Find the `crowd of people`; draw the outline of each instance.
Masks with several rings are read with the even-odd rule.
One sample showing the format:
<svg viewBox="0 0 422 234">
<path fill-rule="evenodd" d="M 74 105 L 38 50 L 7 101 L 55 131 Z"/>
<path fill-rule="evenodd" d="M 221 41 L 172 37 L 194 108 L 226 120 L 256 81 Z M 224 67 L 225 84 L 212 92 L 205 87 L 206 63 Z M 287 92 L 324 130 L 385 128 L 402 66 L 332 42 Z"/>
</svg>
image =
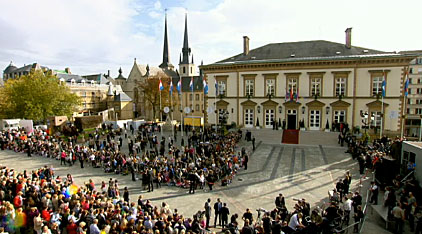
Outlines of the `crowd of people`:
<svg viewBox="0 0 422 234">
<path fill-rule="evenodd" d="M 242 132 L 231 132 L 223 136 L 207 129 L 203 132 L 190 132 L 185 143 L 185 138 L 181 138 L 181 146 L 176 145 L 177 137 L 173 137 L 159 139 L 157 127 L 147 125 L 140 127 L 138 132 L 131 131 L 129 135 L 126 128 L 116 129 L 103 125 L 102 129 L 98 129 L 81 142 L 77 142 L 77 138 L 65 138 L 57 136 L 48 136 L 44 130 L 36 130 L 29 135 L 22 131 L 8 131 L 0 133 L 0 148 L 12 150 L 16 152 L 24 152 L 29 156 L 37 155 L 60 160 L 61 165 L 67 165 L 71 166 L 78 162 L 82 168 L 87 164 L 96 167 L 101 168 L 106 172 L 126 175 L 131 173 L 133 181 L 140 177 L 144 190 L 153 191 L 155 185 L 160 187 L 162 183 L 186 188 L 190 188 L 190 192 L 194 194 L 196 187 L 212 189 L 214 184 L 220 181 L 223 186 L 229 184 L 239 168 L 243 166 L 247 169 L 248 152 L 244 149 L 240 150 L 236 145 L 242 136 Z M 126 154 L 122 149 L 124 137 L 128 143 Z"/>
<path fill-rule="evenodd" d="M 350 191 L 352 176 L 348 171 L 329 193 L 328 202 L 322 206 L 311 207 L 305 199 L 296 199 L 296 204 L 291 208 L 287 207 L 285 197 L 281 194 L 275 199 L 274 208 L 268 211 L 262 208 L 256 209 L 257 215 L 248 208 L 241 217 L 235 213 L 230 213 L 229 205 L 218 199 L 214 201 L 208 198 L 203 208 L 190 218 L 184 216 L 164 203 L 158 206 L 140 196 L 137 201 L 131 201 L 127 188 L 120 188 L 117 180 L 111 180 L 97 188 L 91 180 L 82 185 L 75 185 L 71 174 L 63 178 L 54 174 L 54 169 L 47 166 L 37 170 L 19 172 L 6 167 L 0 167 L 0 232 L 5 231 L 9 233 L 66 233 L 70 234 L 125 233 L 140 233 L 173 234 L 194 233 L 203 234 L 219 226 L 228 234 L 277 233 L 332 233 L 351 226 L 356 233 L 364 216 L 362 207 L 363 199 L 359 191 Z M 78 142 L 76 138 L 66 138 L 47 135 L 45 131 L 37 130 L 28 135 L 23 131 L 9 131 L 0 133 L 0 149 L 26 153 L 30 157 L 36 155 L 60 160 L 61 164 L 73 166 L 77 161 L 82 169 L 86 164 L 100 168 L 107 172 L 119 174 L 131 174 L 134 181 L 139 177 L 145 190 L 151 191 L 162 183 L 189 189 L 189 193 L 195 193 L 196 187 L 212 190 L 215 183 L 220 182 L 223 186 L 229 184 L 240 167 L 247 169 L 248 153 L 245 149 L 238 149 L 237 144 L 242 137 L 242 132 L 231 132 L 223 136 L 207 129 L 203 132 L 188 132 L 185 143 L 183 138 L 180 145 L 175 144 L 177 138 L 158 138 L 159 129 L 152 126 L 144 126 L 135 132 L 131 127 L 129 135 L 125 127 L 117 130 L 104 126 Z M 404 224 L 407 219 L 410 226 L 417 233 L 421 231 L 422 210 L 415 195 L 417 191 L 414 181 L 402 182 L 398 176 L 392 185 L 385 187 L 383 203 L 388 209 L 389 216 L 395 223 L 395 233 L 402 233 Z M 371 143 L 357 140 L 345 131 L 339 138 L 339 144 L 347 143 L 348 151 L 360 164 L 360 174 L 364 174 L 365 169 L 376 170 L 383 158 L 393 154 L 396 141 L 384 138 Z M 375 180 L 369 187 L 371 204 L 378 204 L 380 186 Z M 128 154 L 122 151 L 123 139 L 128 139 Z M 251 136 L 246 135 L 246 140 L 251 140 Z"/>
<path fill-rule="evenodd" d="M 376 139 L 370 143 L 364 140 L 356 140 L 350 133 L 339 136 L 339 144 L 343 144 L 340 140 L 343 136 L 348 148 L 347 152 L 351 154 L 352 158 L 357 160 L 359 164 L 359 171 L 362 176 L 366 175 L 365 170 L 368 172 L 370 171 L 375 173 L 375 178 L 380 178 L 372 181 L 369 189 L 370 195 L 369 202 L 374 205 L 378 204 L 379 189 L 385 190 L 381 205 L 387 207 L 387 222 L 394 222 L 394 233 L 403 233 L 405 224 L 407 223 L 411 232 L 422 233 L 422 192 L 418 182 L 411 172 L 415 167 L 408 167 L 408 171 L 401 171 L 410 176 L 403 178 L 400 174 L 400 163 L 401 145 L 403 140 L 398 137 L 394 140 L 384 136 L 380 139 Z"/>
</svg>

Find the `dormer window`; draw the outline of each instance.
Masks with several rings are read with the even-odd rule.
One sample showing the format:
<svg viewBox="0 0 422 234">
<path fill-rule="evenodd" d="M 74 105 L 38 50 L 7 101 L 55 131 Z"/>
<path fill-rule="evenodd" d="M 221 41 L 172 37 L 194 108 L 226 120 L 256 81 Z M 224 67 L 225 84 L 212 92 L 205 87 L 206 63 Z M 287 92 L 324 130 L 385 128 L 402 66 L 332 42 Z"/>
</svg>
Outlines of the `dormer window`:
<svg viewBox="0 0 422 234">
<path fill-rule="evenodd" d="M 75 85 L 75 79 L 71 79 L 70 83 L 72 84 L 70 85 Z"/>
</svg>

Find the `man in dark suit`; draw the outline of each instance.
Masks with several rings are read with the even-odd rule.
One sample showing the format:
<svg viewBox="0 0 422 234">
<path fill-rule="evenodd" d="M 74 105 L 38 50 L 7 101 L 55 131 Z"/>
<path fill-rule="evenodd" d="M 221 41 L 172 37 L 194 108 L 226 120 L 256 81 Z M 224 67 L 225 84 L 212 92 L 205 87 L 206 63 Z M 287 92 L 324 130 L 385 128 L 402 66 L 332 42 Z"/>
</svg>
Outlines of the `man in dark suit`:
<svg viewBox="0 0 422 234">
<path fill-rule="evenodd" d="M 280 193 L 278 197 L 276 197 L 275 204 L 278 209 L 279 209 L 285 206 L 285 199 L 281 193 Z"/>
<path fill-rule="evenodd" d="M 153 180 L 154 178 L 153 171 L 151 168 L 147 173 L 148 188 L 148 192 L 152 192 L 154 188 L 153 185 Z"/>
<path fill-rule="evenodd" d="M 212 199 L 208 198 L 207 202 L 206 202 L 204 207 L 205 211 L 206 223 L 206 230 L 209 230 L 209 223 L 212 211 L 211 202 L 211 200 Z"/>
<path fill-rule="evenodd" d="M 223 207 L 221 208 L 221 212 L 222 228 L 224 228 L 228 223 L 228 217 L 230 213 L 226 203 L 224 203 Z"/>
<path fill-rule="evenodd" d="M 219 197 L 218 199 L 217 197 L 217 201 L 214 205 L 215 217 L 214 222 L 214 226 L 215 228 L 217 223 L 217 219 L 218 217 L 219 226 L 221 226 L 221 214 L 222 204 Z"/>
</svg>

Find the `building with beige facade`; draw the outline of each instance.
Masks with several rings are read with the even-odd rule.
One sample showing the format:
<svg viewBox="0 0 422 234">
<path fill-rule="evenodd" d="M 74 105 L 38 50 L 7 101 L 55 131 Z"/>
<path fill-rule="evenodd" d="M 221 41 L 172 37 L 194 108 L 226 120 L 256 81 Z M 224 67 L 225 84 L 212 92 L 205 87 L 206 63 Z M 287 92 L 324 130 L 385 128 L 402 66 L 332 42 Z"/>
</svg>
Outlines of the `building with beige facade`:
<svg viewBox="0 0 422 234">
<path fill-rule="evenodd" d="M 407 55 L 358 47 L 351 44 L 351 29 L 346 29 L 346 43 L 342 44 L 323 40 L 269 44 L 249 51 L 249 38 L 244 36 L 243 45 L 244 49 L 242 53 L 212 64 L 200 66 L 209 84 L 209 93 L 206 98 L 207 107 L 217 108 L 217 112 L 208 114 L 206 120 L 208 124 L 218 123 L 219 113 L 228 112 L 227 121 L 248 128 L 256 127 L 258 122 L 261 128 L 273 128 L 274 124 L 280 122 L 288 129 L 299 129 L 299 123 L 303 121 L 305 128 L 309 130 L 325 130 L 327 125 L 331 129 L 341 123 L 347 123 L 350 128 L 355 127 L 361 128 L 367 124 L 373 128 L 382 128 L 385 132 L 399 133 L 402 125 L 401 116 L 404 91 L 405 73 L 409 68 L 409 62 L 414 59 L 414 55 Z M 382 98 L 382 83 L 386 79 L 386 97 Z M 365 119 L 362 114 L 367 113 L 373 116 Z"/>
<path fill-rule="evenodd" d="M 71 92 L 74 93 L 80 97 L 80 105 L 77 110 L 73 113 L 73 117 L 80 116 L 94 115 L 106 113 L 110 110 L 105 119 L 128 119 L 133 118 L 133 107 L 132 102 L 128 96 L 123 91 L 120 85 L 108 74 L 101 74 L 103 73 L 82 76 L 72 73 L 69 67 L 62 70 L 53 70 L 35 63 L 18 68 L 11 62 L 7 68 L 3 72 L 3 80 L 7 80 L 13 78 L 19 78 L 20 76 L 27 75 L 34 70 L 41 70 L 45 73 L 50 72 L 58 77 L 58 81 L 68 86 Z M 113 103 L 110 105 L 110 99 L 107 94 L 111 88 L 113 91 Z"/>
<path fill-rule="evenodd" d="M 422 123 L 422 51 L 421 50 L 417 51 L 404 51 L 399 53 L 414 55 L 417 55 L 418 57 L 412 60 L 410 64 L 408 75 L 409 82 L 408 87 L 408 94 L 405 100 L 405 124 L 404 135 L 408 137 L 416 137 L 420 139 Z"/>
</svg>

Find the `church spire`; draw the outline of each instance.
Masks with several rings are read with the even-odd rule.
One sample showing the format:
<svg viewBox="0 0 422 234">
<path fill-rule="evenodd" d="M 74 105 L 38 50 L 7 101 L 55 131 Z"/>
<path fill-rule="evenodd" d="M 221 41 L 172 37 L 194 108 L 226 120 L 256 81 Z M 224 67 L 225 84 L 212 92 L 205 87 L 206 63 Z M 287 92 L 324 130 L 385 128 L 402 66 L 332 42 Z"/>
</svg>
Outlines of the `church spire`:
<svg viewBox="0 0 422 234">
<path fill-rule="evenodd" d="M 189 58 L 191 51 L 188 44 L 188 39 L 187 22 L 187 12 L 185 15 L 185 23 L 184 38 L 182 51 L 183 55 L 183 58 L 181 64 L 189 64 Z"/>
<path fill-rule="evenodd" d="M 164 37 L 163 54 L 163 58 L 162 62 L 159 66 L 160 68 L 167 69 L 173 69 L 174 66 L 170 63 L 169 49 L 169 45 L 167 31 L 167 14 L 165 14 L 165 20 Z"/>
</svg>

